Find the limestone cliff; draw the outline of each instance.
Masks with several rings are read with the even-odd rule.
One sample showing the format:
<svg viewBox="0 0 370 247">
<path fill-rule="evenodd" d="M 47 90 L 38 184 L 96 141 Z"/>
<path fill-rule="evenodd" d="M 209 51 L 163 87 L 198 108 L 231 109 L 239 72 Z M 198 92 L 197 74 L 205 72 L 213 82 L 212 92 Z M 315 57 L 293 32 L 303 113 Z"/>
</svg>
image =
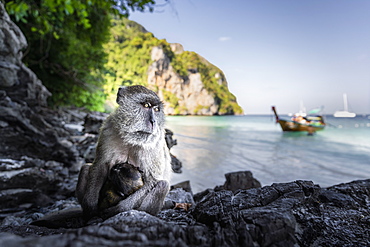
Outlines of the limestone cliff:
<svg viewBox="0 0 370 247">
<path fill-rule="evenodd" d="M 148 73 L 148 83 L 149 87 L 157 92 L 160 98 L 165 101 L 165 113 L 171 115 L 178 114 L 185 115 L 189 114 L 208 115 L 214 115 L 219 113 L 219 104 L 217 103 L 213 94 L 205 89 L 204 85 L 201 79 L 201 73 L 194 71 L 189 71 L 189 75 L 184 78 L 175 72 L 170 62 L 170 60 L 161 47 L 153 47 L 151 55 L 153 62 L 149 68 Z M 171 46 L 173 52 L 180 46 L 179 45 L 175 46 Z M 175 98 L 175 100 L 171 100 L 171 98 Z"/>
<path fill-rule="evenodd" d="M 106 76 L 107 83 L 106 91 L 108 95 L 112 92 L 120 85 L 140 84 L 148 87 L 157 93 L 164 102 L 165 108 L 165 113 L 169 115 L 227 115 L 242 114 L 243 110 L 237 103 L 236 98 L 228 89 L 228 85 L 225 76 L 221 70 L 196 53 L 183 50 L 182 44 L 170 44 L 163 40 L 159 40 L 151 33 L 147 31 L 140 25 L 132 21 L 126 20 L 115 20 L 112 30 L 112 37 L 106 48 L 109 55 L 107 66 L 110 72 Z M 111 95 L 110 100 L 113 102 L 115 95 Z"/>
</svg>

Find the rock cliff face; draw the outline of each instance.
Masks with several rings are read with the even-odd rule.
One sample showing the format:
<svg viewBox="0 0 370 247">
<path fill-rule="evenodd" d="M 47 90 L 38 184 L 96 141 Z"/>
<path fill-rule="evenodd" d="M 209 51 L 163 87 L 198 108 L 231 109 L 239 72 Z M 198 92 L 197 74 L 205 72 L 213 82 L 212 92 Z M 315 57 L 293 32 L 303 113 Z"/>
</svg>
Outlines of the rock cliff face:
<svg viewBox="0 0 370 247">
<path fill-rule="evenodd" d="M 27 45 L 26 39 L 18 27 L 11 21 L 9 16 L 6 12 L 3 3 L 0 3 L 0 82 L 0 89 L 7 88 L 7 94 L 11 97 L 23 98 L 28 105 L 41 105 L 45 106 L 47 98 L 52 94 L 45 88 L 35 74 L 24 65 L 21 60 L 23 55 L 22 51 Z M 6 97 L 3 93 L 2 97 Z"/>
<path fill-rule="evenodd" d="M 71 165 L 70 156 L 73 152 L 66 143 L 64 138 L 67 132 L 60 123 L 61 121 L 54 119 L 55 114 L 47 114 L 51 111 L 44 107 L 47 103 L 47 97 L 51 95 L 34 73 L 22 63 L 22 49 L 26 47 L 27 43 L 25 38 L 18 27 L 11 21 L 5 10 L 4 5 L 0 2 L 0 137 L 0 157 L 5 157 L 17 159 L 26 156 L 34 158 L 64 162 Z"/>
<path fill-rule="evenodd" d="M 166 114 L 175 115 L 224 115 L 243 114 L 242 108 L 237 104 L 236 97 L 229 91 L 226 79 L 222 71 L 195 52 L 185 51 L 181 45 L 175 43 L 171 44 L 164 40 L 159 40 L 151 33 L 146 31 L 142 26 L 135 22 L 125 19 L 121 20 L 115 20 L 111 30 L 112 35 L 110 40 L 105 47 L 108 54 L 108 60 L 106 66 L 108 72 L 105 76 L 106 83 L 105 88 L 105 92 L 108 96 L 108 105 L 115 101 L 115 95 L 111 94 L 122 84 L 127 85 L 140 84 L 148 87 L 157 93 L 165 104 L 165 110 Z"/>
<path fill-rule="evenodd" d="M 177 102 L 179 111 L 175 112 L 175 106 L 169 102 L 166 102 L 165 109 L 166 114 L 172 115 L 177 114 L 186 115 L 190 114 L 205 115 L 214 115 L 218 114 L 219 105 L 216 101 L 214 96 L 211 92 L 207 91 L 201 79 L 201 74 L 195 71 L 190 71 L 189 75 L 185 78 L 181 77 L 175 71 L 170 63 L 170 60 L 161 47 L 153 47 L 151 55 L 153 62 L 149 68 L 148 75 L 148 84 L 150 88 L 157 91 L 160 98 L 166 100 L 166 93 L 170 93 L 177 98 Z M 176 54 L 181 54 L 183 51 L 182 46 L 178 44 L 171 44 L 172 51 Z"/>
</svg>

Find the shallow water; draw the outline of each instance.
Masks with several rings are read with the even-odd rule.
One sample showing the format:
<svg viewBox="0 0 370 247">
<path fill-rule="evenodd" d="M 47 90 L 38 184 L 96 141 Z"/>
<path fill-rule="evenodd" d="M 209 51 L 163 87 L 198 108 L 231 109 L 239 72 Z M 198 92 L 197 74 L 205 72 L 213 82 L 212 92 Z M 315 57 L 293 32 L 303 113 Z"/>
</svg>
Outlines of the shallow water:
<svg viewBox="0 0 370 247">
<path fill-rule="evenodd" d="M 311 180 L 323 187 L 354 180 L 370 178 L 370 118 L 363 116 L 352 119 L 342 119 L 331 117 L 325 117 L 326 121 L 329 125 L 322 131 L 318 132 L 312 137 L 303 132 L 289 133 L 282 133 L 280 126 L 276 124 L 272 116 L 219 116 L 215 117 L 177 116 L 167 116 L 167 127 L 174 132 L 174 139 L 178 140 L 178 145 L 173 147 L 171 152 L 183 162 L 183 174 L 173 174 L 172 184 L 189 179 L 194 193 L 223 184 L 225 180 L 224 173 L 247 170 L 252 172 L 255 178 L 265 185 L 269 185 L 276 182 L 288 182 L 296 180 Z"/>
</svg>

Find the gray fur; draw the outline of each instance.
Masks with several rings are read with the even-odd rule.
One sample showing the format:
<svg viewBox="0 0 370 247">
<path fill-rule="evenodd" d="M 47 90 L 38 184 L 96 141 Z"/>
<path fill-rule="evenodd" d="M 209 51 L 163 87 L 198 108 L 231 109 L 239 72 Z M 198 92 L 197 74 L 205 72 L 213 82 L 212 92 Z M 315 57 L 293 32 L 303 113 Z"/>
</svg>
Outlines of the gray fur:
<svg viewBox="0 0 370 247">
<path fill-rule="evenodd" d="M 142 86 L 131 86 L 120 88 L 117 95 L 117 102 L 119 106 L 106 120 L 101 128 L 96 151 L 96 157 L 92 165 L 82 167 L 80 173 L 76 191 L 76 195 L 87 217 L 91 217 L 100 213 L 107 217 L 126 210 L 135 209 L 146 211 L 152 214 L 157 214 L 162 207 L 164 198 L 168 192 L 171 172 L 170 155 L 164 137 L 165 133 L 164 126 L 165 117 L 163 111 L 163 106 L 158 96 L 153 92 Z M 126 162 L 135 166 L 143 172 L 143 176 L 144 186 L 120 202 L 116 206 L 109 208 L 103 212 L 98 212 L 98 205 L 99 193 L 108 175 L 111 168 L 116 164 Z"/>
</svg>

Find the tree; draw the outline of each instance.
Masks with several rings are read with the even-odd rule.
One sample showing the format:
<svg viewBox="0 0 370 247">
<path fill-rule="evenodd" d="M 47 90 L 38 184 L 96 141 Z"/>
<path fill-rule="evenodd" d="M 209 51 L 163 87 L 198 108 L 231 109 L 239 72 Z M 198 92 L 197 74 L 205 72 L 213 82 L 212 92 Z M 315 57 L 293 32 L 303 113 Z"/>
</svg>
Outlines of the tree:
<svg viewBox="0 0 370 247">
<path fill-rule="evenodd" d="M 105 97 L 102 87 L 104 83 L 102 74 L 106 60 L 106 55 L 102 45 L 109 40 L 110 20 L 113 16 L 128 16 L 131 11 L 152 11 L 156 3 L 152 0 L 34 0 L 14 0 L 12 1 L 5 1 L 7 10 L 13 20 L 21 29 L 30 44 L 25 52 L 24 63 L 37 74 L 44 84 L 53 94 L 50 100 L 51 105 L 74 105 L 92 110 L 103 110 L 103 104 Z"/>
</svg>

